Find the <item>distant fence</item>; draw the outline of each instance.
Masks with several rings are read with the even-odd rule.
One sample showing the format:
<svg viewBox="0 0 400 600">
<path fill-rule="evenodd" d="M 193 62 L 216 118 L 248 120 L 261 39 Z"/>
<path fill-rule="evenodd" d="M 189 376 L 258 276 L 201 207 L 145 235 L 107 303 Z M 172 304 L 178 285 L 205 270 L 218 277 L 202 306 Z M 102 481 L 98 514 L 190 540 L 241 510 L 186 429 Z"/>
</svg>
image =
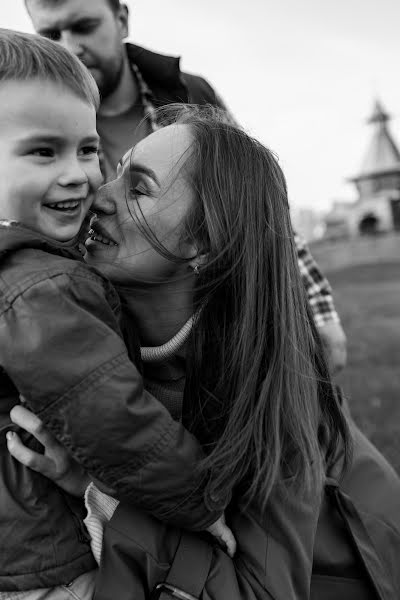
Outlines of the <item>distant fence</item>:
<svg viewBox="0 0 400 600">
<path fill-rule="evenodd" d="M 400 233 L 374 236 L 354 238 L 346 240 L 326 241 L 311 242 L 310 247 L 312 254 L 325 273 L 356 265 L 384 262 L 400 262 Z"/>
</svg>

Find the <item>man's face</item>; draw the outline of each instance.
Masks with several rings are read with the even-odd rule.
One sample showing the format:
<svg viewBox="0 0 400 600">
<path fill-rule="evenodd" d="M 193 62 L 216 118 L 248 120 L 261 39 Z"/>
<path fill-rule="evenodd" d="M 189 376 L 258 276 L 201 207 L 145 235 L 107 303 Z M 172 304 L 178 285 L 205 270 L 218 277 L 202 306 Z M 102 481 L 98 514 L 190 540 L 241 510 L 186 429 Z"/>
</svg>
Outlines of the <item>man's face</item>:
<svg viewBox="0 0 400 600">
<path fill-rule="evenodd" d="M 103 99 L 115 90 L 120 80 L 123 65 L 124 49 L 122 41 L 128 35 L 127 16 L 127 9 L 122 5 L 117 14 L 113 12 L 107 0 L 60 0 L 56 2 L 49 0 L 28 0 L 27 6 L 35 30 L 41 35 L 60 43 L 79 58 L 92 74 L 98 86 Z"/>
</svg>

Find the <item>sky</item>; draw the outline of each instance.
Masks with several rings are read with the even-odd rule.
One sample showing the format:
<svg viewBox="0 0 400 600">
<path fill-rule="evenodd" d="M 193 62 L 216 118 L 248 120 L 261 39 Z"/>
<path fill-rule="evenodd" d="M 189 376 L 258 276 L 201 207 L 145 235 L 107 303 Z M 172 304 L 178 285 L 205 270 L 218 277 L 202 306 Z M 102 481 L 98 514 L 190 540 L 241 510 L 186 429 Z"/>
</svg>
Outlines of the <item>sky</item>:
<svg viewBox="0 0 400 600">
<path fill-rule="evenodd" d="M 292 207 L 326 211 L 335 199 L 356 199 L 354 188 L 346 179 L 357 173 L 372 133 L 371 126 L 365 125 L 375 99 L 379 98 L 392 117 L 391 130 L 400 144 L 400 85 L 398 71 L 400 52 L 400 1 L 394 0 L 127 0 L 130 11 L 130 40 L 161 53 L 181 56 L 182 69 L 205 76 L 222 96 L 238 121 L 253 135 L 275 152 L 286 175 Z M 0 26 L 26 31 L 33 31 L 21 0 L 0 0 Z"/>
</svg>

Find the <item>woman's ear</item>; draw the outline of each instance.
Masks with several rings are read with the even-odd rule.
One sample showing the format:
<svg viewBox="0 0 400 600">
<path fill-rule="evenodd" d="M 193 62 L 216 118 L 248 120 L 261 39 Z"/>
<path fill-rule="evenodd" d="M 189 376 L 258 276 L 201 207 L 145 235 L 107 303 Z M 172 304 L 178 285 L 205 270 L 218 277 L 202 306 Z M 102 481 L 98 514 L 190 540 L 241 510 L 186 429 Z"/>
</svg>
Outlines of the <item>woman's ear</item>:
<svg viewBox="0 0 400 600">
<path fill-rule="evenodd" d="M 208 261 L 208 255 L 207 253 L 203 253 L 201 254 L 197 254 L 194 258 L 189 261 L 188 266 L 195 271 L 198 272 L 198 270 L 202 268 Z"/>
</svg>

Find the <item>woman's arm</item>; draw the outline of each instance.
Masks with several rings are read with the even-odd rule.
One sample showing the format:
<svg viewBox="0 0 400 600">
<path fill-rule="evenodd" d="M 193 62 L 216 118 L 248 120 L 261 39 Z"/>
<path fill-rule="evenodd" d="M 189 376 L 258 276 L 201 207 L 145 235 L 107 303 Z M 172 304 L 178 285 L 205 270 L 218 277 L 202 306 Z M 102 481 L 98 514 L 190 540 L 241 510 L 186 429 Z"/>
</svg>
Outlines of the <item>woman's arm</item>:
<svg viewBox="0 0 400 600">
<path fill-rule="evenodd" d="M 42 421 L 33 413 L 21 405 L 17 405 L 9 412 L 12 422 L 28 432 L 42 444 L 44 450 L 43 454 L 36 452 L 25 446 L 17 432 L 9 430 L 6 435 L 8 450 L 13 457 L 26 466 L 50 479 L 60 487 L 73 496 L 82 497 L 91 480 L 86 471 L 70 455 L 67 451 L 43 425 Z"/>
</svg>

